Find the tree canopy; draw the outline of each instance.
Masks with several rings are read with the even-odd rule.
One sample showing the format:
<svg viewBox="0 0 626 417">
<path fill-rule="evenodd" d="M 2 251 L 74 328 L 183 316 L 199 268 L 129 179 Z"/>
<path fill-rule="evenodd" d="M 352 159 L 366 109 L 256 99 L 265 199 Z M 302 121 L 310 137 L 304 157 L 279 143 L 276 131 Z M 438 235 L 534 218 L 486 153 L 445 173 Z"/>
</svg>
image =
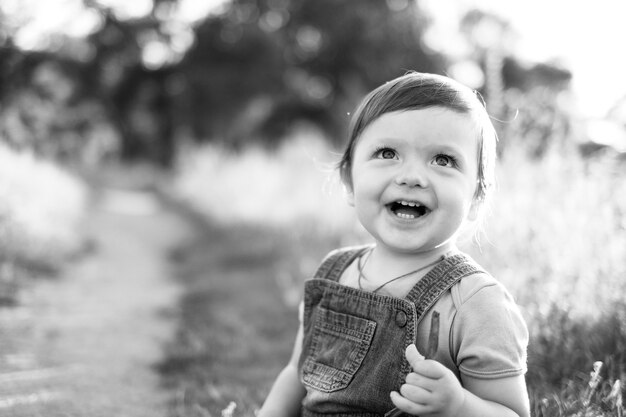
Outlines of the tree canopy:
<svg viewBox="0 0 626 417">
<path fill-rule="evenodd" d="M 18 45 L 18 27 L 0 10 L 0 72 L 0 139 L 16 147 L 26 147 L 51 157 L 95 160 L 118 155 L 128 159 L 146 158 L 168 166 L 171 161 L 179 140 L 219 141 L 238 148 L 255 141 L 274 146 L 296 123 L 307 122 L 322 130 L 332 141 L 341 142 L 349 113 L 363 94 L 383 82 L 410 70 L 444 73 L 448 58 L 425 47 L 424 34 L 430 23 L 414 0 L 315 0 L 229 0 L 219 10 L 193 22 L 183 22 L 177 17 L 184 0 L 155 0 L 150 11 L 139 16 L 128 17 L 96 0 L 83 0 L 83 6 L 95 22 L 87 35 L 81 38 L 64 36 L 49 37 L 46 48 L 26 50 Z M 520 83 L 524 73 L 510 65 L 507 73 Z M 474 14 L 465 24 L 465 30 L 485 20 Z"/>
</svg>

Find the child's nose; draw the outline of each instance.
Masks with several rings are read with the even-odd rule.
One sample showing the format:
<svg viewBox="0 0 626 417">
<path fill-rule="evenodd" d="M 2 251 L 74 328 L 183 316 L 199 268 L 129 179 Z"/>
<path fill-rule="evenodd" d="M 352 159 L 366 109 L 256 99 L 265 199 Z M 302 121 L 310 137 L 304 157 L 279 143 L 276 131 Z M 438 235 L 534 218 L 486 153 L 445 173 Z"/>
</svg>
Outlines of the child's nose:
<svg viewBox="0 0 626 417">
<path fill-rule="evenodd" d="M 396 177 L 396 183 L 399 185 L 411 187 L 428 187 L 428 181 L 426 173 L 424 168 L 419 166 L 419 164 L 414 163 L 412 164 L 404 164 L 399 170 Z"/>
</svg>

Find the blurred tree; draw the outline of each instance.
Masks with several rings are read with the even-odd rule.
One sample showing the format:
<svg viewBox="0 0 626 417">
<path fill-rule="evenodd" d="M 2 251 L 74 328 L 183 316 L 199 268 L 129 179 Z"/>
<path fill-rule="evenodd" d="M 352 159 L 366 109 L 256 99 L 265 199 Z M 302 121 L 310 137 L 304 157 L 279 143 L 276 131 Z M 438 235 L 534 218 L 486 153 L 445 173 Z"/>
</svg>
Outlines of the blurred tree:
<svg viewBox="0 0 626 417">
<path fill-rule="evenodd" d="M 467 12 L 460 21 L 460 30 L 469 44 L 471 57 L 479 66 L 484 74 L 484 84 L 481 90 L 485 96 L 489 112 L 494 119 L 501 140 L 500 153 L 506 148 L 506 143 L 509 138 L 523 139 L 527 144 L 528 151 L 535 157 L 541 157 L 552 143 L 563 144 L 570 135 L 570 116 L 567 109 L 559 103 L 560 93 L 567 91 L 572 76 L 571 72 L 556 65 L 545 63 L 529 65 L 523 63 L 512 54 L 517 36 L 508 22 L 496 14 L 475 9 Z"/>
<path fill-rule="evenodd" d="M 435 72 L 442 71 L 441 57 L 425 53 L 420 40 L 422 26 L 426 24 L 418 13 L 412 0 L 364 0 L 357 2 L 346 0 L 320 0 L 313 2 L 301 0 L 233 0 L 223 14 L 207 20 L 196 30 L 197 42 L 184 59 L 181 68 L 191 92 L 188 113 L 194 136 L 200 139 L 219 137 L 236 145 L 255 138 L 270 142 L 279 140 L 294 122 L 305 120 L 321 128 L 337 141 L 347 122 L 347 114 L 366 91 L 410 69 Z"/>
<path fill-rule="evenodd" d="M 475 9 L 469 11 L 463 18 L 461 22 L 461 32 L 465 34 L 474 52 L 474 57 L 479 63 L 485 75 L 484 92 L 487 98 L 487 102 L 489 113 L 498 118 L 502 118 L 504 111 L 504 92 L 503 67 L 506 54 L 512 49 L 511 44 L 514 37 L 509 22 L 494 14 Z"/>
<path fill-rule="evenodd" d="M 15 149 L 28 149 L 39 155 L 60 159 L 92 159 L 88 154 L 94 156 L 114 147 L 115 135 L 108 127 L 110 121 L 103 113 L 103 108 L 97 100 L 82 96 L 78 92 L 83 71 L 82 64 L 61 55 L 38 51 L 23 52 L 12 45 L 6 45 L 0 49 L 0 139 Z"/>
<path fill-rule="evenodd" d="M 4 104 L 0 112 L 3 139 L 16 147 L 27 147 L 40 154 L 55 158 L 95 160 L 116 151 L 125 159 L 146 158 L 165 165 L 170 164 L 173 154 L 173 114 L 171 94 L 168 89 L 168 81 L 173 67 L 148 68 L 143 59 L 145 44 L 150 40 L 166 37 L 159 20 L 153 14 L 131 20 L 120 20 L 112 10 L 95 1 L 85 1 L 85 7 L 95 11 L 101 20 L 95 31 L 82 40 L 62 37 L 55 38 L 53 51 L 24 50 L 15 46 L 14 39 L 20 32 L 9 32 L 0 49 L 0 103 Z"/>
<path fill-rule="evenodd" d="M 19 120 L 24 129 L 12 131 L 22 138 L 16 142 L 46 142 L 55 144 L 73 142 L 54 152 L 55 145 L 34 147 L 38 152 L 67 156 L 87 148 L 91 159 L 117 150 L 125 159 L 146 158 L 167 165 L 172 161 L 177 139 L 188 137 L 197 140 L 221 140 L 234 146 L 244 146 L 253 140 L 275 145 L 296 123 L 304 121 L 320 128 L 334 141 L 339 141 L 347 124 L 347 115 L 368 90 L 408 70 L 444 73 L 444 56 L 425 49 L 421 39 L 430 22 L 414 0 L 316 0 L 230 0 L 220 11 L 189 25 L 177 20 L 176 12 L 183 2 L 179 0 L 155 0 L 151 11 L 129 19 L 98 0 L 83 0 L 84 6 L 96 23 L 83 39 L 50 38 L 48 52 L 19 49 L 13 41 L 18 29 L 0 31 L 0 93 L 1 113 L 14 108 L 12 120 Z M 37 73 L 57 74 L 46 78 L 47 88 L 36 87 Z M 53 91 L 68 85 L 68 93 L 54 99 L 43 90 Z M 54 109 L 43 115 L 32 115 L 32 107 Z M 102 140 L 103 125 L 111 127 Z"/>
<path fill-rule="evenodd" d="M 109 9 L 99 9 L 105 18 L 101 29 L 87 38 L 94 51 L 93 56 L 83 68 L 80 85 L 84 96 L 95 96 L 104 107 L 121 140 L 120 149 L 122 158 L 130 160 L 144 158 L 166 165 L 170 165 L 174 148 L 172 99 L 167 88 L 168 77 L 172 74 L 173 68 L 166 66 L 150 69 L 142 59 L 142 50 L 146 38 L 157 38 L 165 36 L 160 30 L 160 22 L 153 15 L 130 21 L 121 21 Z"/>
</svg>

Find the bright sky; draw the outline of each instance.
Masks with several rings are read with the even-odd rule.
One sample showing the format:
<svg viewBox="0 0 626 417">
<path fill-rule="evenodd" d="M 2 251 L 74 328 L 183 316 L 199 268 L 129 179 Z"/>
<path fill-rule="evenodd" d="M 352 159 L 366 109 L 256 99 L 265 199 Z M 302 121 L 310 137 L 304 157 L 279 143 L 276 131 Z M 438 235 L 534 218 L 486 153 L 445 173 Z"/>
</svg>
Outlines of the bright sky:
<svg viewBox="0 0 626 417">
<path fill-rule="evenodd" d="M 558 61 L 573 72 L 573 88 L 579 99 L 579 107 L 583 113 L 592 116 L 602 116 L 619 98 L 626 96 L 626 55 L 618 44 L 626 38 L 626 24 L 622 21 L 626 15 L 626 3 L 622 0 L 547 0 L 457 0 L 453 2 L 437 0 L 417 0 L 432 10 L 442 29 L 441 34 L 451 33 L 445 29 L 459 16 L 460 8 L 475 5 L 492 10 L 509 20 L 521 35 L 517 53 L 532 61 Z M 37 44 L 40 35 L 63 29 L 68 34 L 80 36 L 98 28 L 99 16 L 82 8 L 82 0 L 2 0 L 2 10 L 18 17 L 13 24 L 21 28 L 18 42 L 26 47 Z M 176 16 L 180 21 L 188 23 L 200 19 L 226 0 L 181 0 Z M 152 0 L 95 0 L 100 3 L 115 7 L 122 18 L 142 16 L 152 7 Z M 20 23 L 20 16 L 31 19 Z"/>
<path fill-rule="evenodd" d="M 506 18 L 520 34 L 517 53 L 523 57 L 535 62 L 548 61 L 559 62 L 573 72 L 572 86 L 578 99 L 578 105 L 582 113 L 591 116 L 602 116 L 618 100 L 626 95 L 626 55 L 623 51 L 622 41 L 626 39 L 626 25 L 623 20 L 626 15 L 626 3 L 622 0 L 596 0 L 592 2 L 579 0 L 461 0 L 452 4 L 456 5 L 479 6 Z M 448 24 L 455 11 L 451 13 L 451 2 L 438 0 L 423 0 L 441 20 L 443 25 Z"/>
<path fill-rule="evenodd" d="M 626 14 L 626 3 L 622 0 L 596 0 L 592 2 L 579 0 L 534 0 L 498 2 L 490 0 L 490 2 L 507 8 L 511 16 L 518 16 L 515 21 L 526 41 L 523 52 L 528 55 L 535 54 L 540 59 L 558 57 L 574 71 L 573 86 L 581 101 L 580 106 L 586 114 L 599 115 L 603 114 L 618 100 L 626 96 L 626 57 L 622 43 L 626 38 L 626 25 L 624 21 Z"/>
</svg>

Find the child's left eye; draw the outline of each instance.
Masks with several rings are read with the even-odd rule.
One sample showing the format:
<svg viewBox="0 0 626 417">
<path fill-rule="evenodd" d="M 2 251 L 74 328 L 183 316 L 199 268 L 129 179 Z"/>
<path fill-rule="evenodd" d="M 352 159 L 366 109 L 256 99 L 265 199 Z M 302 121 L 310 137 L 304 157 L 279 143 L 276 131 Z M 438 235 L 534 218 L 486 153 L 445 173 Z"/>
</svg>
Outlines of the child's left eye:
<svg viewBox="0 0 626 417">
<path fill-rule="evenodd" d="M 441 155 L 436 155 L 433 161 L 436 165 L 446 167 L 452 167 L 456 166 L 456 161 L 454 157 L 447 155 L 439 154 Z"/>
</svg>

